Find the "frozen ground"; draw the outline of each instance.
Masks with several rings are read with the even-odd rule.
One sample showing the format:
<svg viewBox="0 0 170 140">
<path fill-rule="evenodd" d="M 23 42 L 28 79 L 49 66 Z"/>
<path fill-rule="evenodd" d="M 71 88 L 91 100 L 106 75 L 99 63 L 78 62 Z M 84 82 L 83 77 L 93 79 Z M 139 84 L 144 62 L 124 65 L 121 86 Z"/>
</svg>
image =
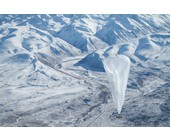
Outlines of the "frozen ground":
<svg viewBox="0 0 170 140">
<path fill-rule="evenodd" d="M 170 126 L 170 45 L 170 15 L 66 15 L 1 15 L 0 18 L 0 126 Z M 125 99 L 121 114 L 118 115 L 111 97 L 111 92 L 106 74 L 101 63 L 102 58 L 109 55 L 115 55 L 116 53 L 128 56 L 132 62 Z"/>
</svg>

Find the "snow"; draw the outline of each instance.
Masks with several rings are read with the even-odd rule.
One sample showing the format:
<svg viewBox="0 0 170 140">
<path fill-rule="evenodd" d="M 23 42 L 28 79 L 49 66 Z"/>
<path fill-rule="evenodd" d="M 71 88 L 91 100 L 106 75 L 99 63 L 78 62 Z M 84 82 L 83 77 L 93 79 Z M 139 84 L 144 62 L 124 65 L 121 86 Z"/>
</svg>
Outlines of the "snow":
<svg viewBox="0 0 170 140">
<path fill-rule="evenodd" d="M 168 119 L 169 107 L 169 95 L 170 91 L 169 87 L 170 72 L 169 68 L 170 52 L 170 15 L 2 15 L 0 18 L 0 93 L 0 126 L 170 126 L 170 122 Z M 122 118 L 117 118 L 117 111 L 113 101 L 109 87 L 109 84 L 102 61 L 108 57 L 114 58 L 115 54 L 128 56 L 131 61 L 131 65 L 124 102 L 119 104 L 119 113 L 121 104 L 124 104 L 121 113 Z M 119 58 L 122 64 L 117 69 L 124 67 L 124 61 Z M 122 81 L 122 75 L 119 74 L 120 84 Z M 118 88 L 123 90 L 123 84 Z"/>
<path fill-rule="evenodd" d="M 129 73 L 130 67 L 130 62 L 129 58 L 123 55 L 117 55 L 119 56 L 111 57 L 107 57 L 103 62 L 105 70 L 107 74 L 111 89 L 113 100 L 117 109 L 118 113 L 120 114 L 123 104 L 125 96 L 125 93 L 127 85 Z"/>
</svg>

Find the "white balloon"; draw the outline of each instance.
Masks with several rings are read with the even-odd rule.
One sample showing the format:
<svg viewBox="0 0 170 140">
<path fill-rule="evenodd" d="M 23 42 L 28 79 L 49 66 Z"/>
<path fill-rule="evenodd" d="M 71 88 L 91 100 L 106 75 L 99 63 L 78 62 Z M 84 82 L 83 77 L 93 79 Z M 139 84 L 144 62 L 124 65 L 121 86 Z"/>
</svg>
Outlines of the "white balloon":
<svg viewBox="0 0 170 140">
<path fill-rule="evenodd" d="M 105 70 L 107 74 L 109 82 L 111 87 L 112 97 L 118 112 L 119 115 L 120 113 L 124 102 L 125 94 L 125 93 L 127 86 L 128 79 L 130 67 L 130 60 L 127 56 L 123 55 L 118 55 L 114 57 L 109 57 L 105 58 L 103 62 Z"/>
</svg>

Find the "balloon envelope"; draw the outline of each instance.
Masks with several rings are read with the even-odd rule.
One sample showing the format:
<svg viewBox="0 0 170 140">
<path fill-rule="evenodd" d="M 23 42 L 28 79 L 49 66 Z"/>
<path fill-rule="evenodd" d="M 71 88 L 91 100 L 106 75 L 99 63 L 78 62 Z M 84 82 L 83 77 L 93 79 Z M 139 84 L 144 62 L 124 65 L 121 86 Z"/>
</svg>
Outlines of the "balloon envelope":
<svg viewBox="0 0 170 140">
<path fill-rule="evenodd" d="M 103 62 L 105 70 L 107 74 L 111 89 L 113 100 L 117 109 L 119 115 L 120 113 L 124 102 L 125 94 L 125 93 L 127 86 L 128 79 L 130 67 L 130 61 L 128 57 L 123 55 L 118 55 L 114 57 L 109 57 L 105 58 Z"/>
</svg>

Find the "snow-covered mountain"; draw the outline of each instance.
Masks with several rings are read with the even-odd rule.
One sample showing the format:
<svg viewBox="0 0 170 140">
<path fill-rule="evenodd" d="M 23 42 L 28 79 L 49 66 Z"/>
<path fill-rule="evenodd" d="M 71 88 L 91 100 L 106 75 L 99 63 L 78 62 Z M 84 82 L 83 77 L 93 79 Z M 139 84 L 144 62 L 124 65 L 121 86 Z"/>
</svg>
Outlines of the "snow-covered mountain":
<svg viewBox="0 0 170 140">
<path fill-rule="evenodd" d="M 169 80 L 170 50 L 170 15 L 0 15 L 0 97 L 0 126 L 170 126 L 169 114 L 170 106 L 169 100 L 170 86 Z M 128 56 L 132 63 L 126 96 L 121 116 L 116 116 L 116 111 L 111 98 L 108 82 L 103 65 L 102 60 L 108 56 L 114 56 L 117 54 L 122 54 Z"/>
</svg>

